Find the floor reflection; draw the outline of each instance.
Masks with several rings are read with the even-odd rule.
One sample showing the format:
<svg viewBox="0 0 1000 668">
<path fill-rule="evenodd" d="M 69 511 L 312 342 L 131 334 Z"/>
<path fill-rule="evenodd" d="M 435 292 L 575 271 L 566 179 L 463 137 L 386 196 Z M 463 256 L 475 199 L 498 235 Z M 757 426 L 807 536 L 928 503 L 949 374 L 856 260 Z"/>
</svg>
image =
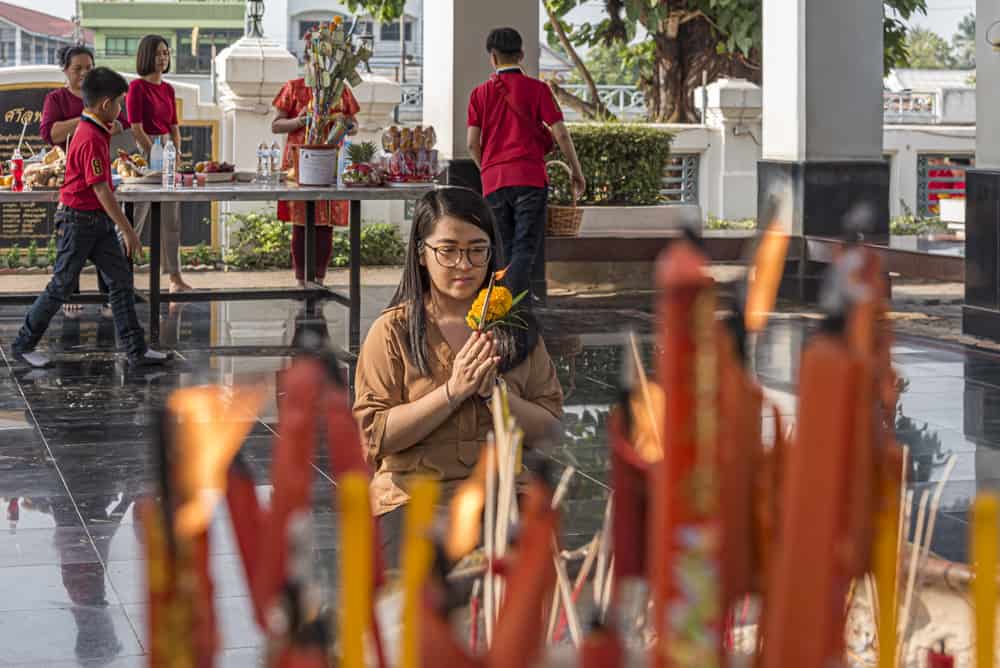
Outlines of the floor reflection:
<svg viewBox="0 0 1000 668">
<path fill-rule="evenodd" d="M 292 301 L 171 305 L 161 312 L 163 343 L 180 351 L 178 363 L 162 371 L 131 375 L 114 353 L 114 327 L 91 306 L 75 320 L 57 318 L 43 344 L 61 353 L 56 368 L 42 372 L 15 370 L 0 364 L 0 503 L 5 517 L 0 532 L 0 584 L 6 621 L 0 625 L 0 663 L 59 665 L 140 665 L 146 647 L 142 550 L 133 501 L 147 490 L 152 478 L 149 453 L 154 434 L 150 413 L 174 388 L 207 382 L 230 384 L 263 377 L 273 386 L 243 448 L 246 459 L 260 482 L 257 495 L 267 502 L 272 443 L 276 428 L 276 375 L 289 364 L 289 346 L 308 334 L 327 337 L 335 344 L 347 341 L 346 309 L 330 303 L 311 313 Z M 946 558 L 965 560 L 969 503 L 979 489 L 1000 487 L 1000 357 L 904 338 L 892 352 L 904 384 L 896 423 L 899 439 L 910 448 L 913 501 L 939 481 L 950 456 L 957 457 L 953 474 L 945 488 L 932 548 Z M 570 549 L 588 541 L 600 525 L 608 493 L 605 424 L 622 365 L 622 330 L 638 331 L 646 366 L 652 368 L 652 315 L 642 310 L 555 308 L 540 311 L 546 339 L 566 395 L 565 438 L 550 456 L 580 469 L 566 504 L 565 541 Z M 227 514 L 223 508 L 214 519 L 210 545 L 224 652 L 220 665 L 249 665 L 261 640 L 253 625 Z M 794 416 L 799 351 L 815 323 L 778 318 L 753 347 L 754 369 L 783 416 Z M 317 568 L 329 594 L 336 577 L 337 525 L 332 484 L 325 474 L 326 454 L 318 450 L 314 486 Z M 24 313 L 21 307 L 0 307 L 0 350 L 5 354 Z M 363 333 L 388 299 L 391 288 L 365 289 Z"/>
</svg>

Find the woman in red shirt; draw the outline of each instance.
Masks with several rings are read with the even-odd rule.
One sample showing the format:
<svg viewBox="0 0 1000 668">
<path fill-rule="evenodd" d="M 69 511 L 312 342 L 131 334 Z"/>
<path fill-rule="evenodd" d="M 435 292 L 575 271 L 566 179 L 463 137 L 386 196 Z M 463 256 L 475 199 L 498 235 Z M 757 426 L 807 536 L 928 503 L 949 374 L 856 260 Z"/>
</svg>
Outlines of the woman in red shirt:
<svg viewBox="0 0 1000 668">
<path fill-rule="evenodd" d="M 82 46 L 65 46 L 58 52 L 58 59 L 66 78 L 66 85 L 47 94 L 44 101 L 40 129 L 41 138 L 49 145 L 66 151 L 69 139 L 80 122 L 84 106 L 81 88 L 84 78 L 94 67 L 94 54 L 89 48 Z M 130 125 L 123 111 L 113 127 L 112 134 L 117 135 Z M 73 318 L 82 309 L 82 305 L 66 303 L 63 307 L 64 314 Z M 106 296 L 109 292 L 99 271 L 98 284 L 101 293 Z M 106 303 L 102 314 L 110 318 L 110 306 Z M 79 293 L 79 279 L 77 279 L 75 294 Z"/>
<path fill-rule="evenodd" d="M 154 138 L 159 137 L 164 147 L 168 138 L 172 140 L 179 156 L 181 148 L 174 89 L 162 77 L 170 71 L 170 47 L 165 38 L 157 35 L 147 35 L 140 41 L 136 58 L 136 71 L 139 77 L 131 82 L 126 100 L 128 116 L 132 124 L 131 129 L 140 149 L 148 156 L 153 145 Z M 160 205 L 161 217 L 161 261 L 163 270 L 168 274 L 171 292 L 191 290 L 181 276 L 179 249 L 180 245 L 180 206 L 178 202 L 165 202 Z M 140 234 L 149 216 L 150 207 L 149 203 L 135 203 L 135 230 Z"/>
<path fill-rule="evenodd" d="M 305 138 L 306 116 L 312 100 L 311 90 L 302 77 L 287 82 L 279 92 L 272 103 L 277 112 L 271 127 L 273 134 L 287 134 L 282 164 L 283 171 L 295 167 L 293 147 L 303 145 Z M 349 202 L 317 201 L 315 205 L 316 225 L 316 283 L 322 283 L 332 254 L 332 226 L 346 226 L 349 222 Z M 279 220 L 293 223 L 292 246 L 292 260 L 295 276 L 300 286 L 305 286 L 304 265 L 304 248 L 305 202 L 293 202 L 279 201 L 277 211 Z M 361 108 L 349 89 L 345 85 L 340 104 L 333 110 L 343 116 L 350 129 L 348 134 L 357 134 L 356 115 Z M 307 33 L 305 40 L 310 39 Z"/>
</svg>

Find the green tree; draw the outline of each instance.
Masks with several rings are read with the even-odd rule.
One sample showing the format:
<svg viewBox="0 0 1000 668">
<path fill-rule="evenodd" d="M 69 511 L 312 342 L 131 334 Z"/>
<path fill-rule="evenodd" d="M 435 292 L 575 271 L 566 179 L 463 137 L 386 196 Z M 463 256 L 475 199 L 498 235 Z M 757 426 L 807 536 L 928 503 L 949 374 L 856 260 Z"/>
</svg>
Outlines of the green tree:
<svg viewBox="0 0 1000 668">
<path fill-rule="evenodd" d="M 549 15 L 546 27 L 550 43 L 562 45 L 590 91 L 589 102 L 576 98 L 552 83 L 553 91 L 562 102 L 583 111 L 589 118 L 605 118 L 611 115 L 596 97 L 596 85 L 585 63 L 576 53 L 574 46 L 631 45 L 638 34 L 646 34 L 642 43 L 625 51 L 625 61 L 639 69 L 639 86 L 643 89 L 650 119 L 656 121 L 691 121 L 696 119 L 692 93 L 701 83 L 703 71 L 711 82 L 722 76 L 743 77 L 759 83 L 761 79 L 760 54 L 762 35 L 761 0 L 604 0 L 605 16 L 599 21 L 570 27 L 564 19 L 567 13 L 587 0 L 540 0 Z M 917 14 L 926 14 L 926 0 L 884 0 L 884 70 L 908 64 L 907 41 L 907 22 Z M 378 21 L 397 20 L 403 11 L 404 0 L 344 0 L 351 12 L 368 12 Z"/>
<path fill-rule="evenodd" d="M 975 69 L 976 35 L 976 18 L 974 13 L 970 13 L 960 21 L 957 32 L 952 38 L 953 53 L 956 66 L 962 69 Z"/>
<path fill-rule="evenodd" d="M 571 26 L 565 23 L 564 16 L 584 0 L 541 0 L 551 15 L 547 28 L 550 42 L 558 38 L 560 31 L 567 33 L 575 45 L 632 44 L 638 34 L 644 34 L 645 38 L 627 53 L 625 60 L 637 64 L 650 118 L 655 121 L 679 122 L 696 120 L 692 91 L 701 84 L 703 71 L 711 82 L 722 76 L 743 77 L 759 83 L 761 79 L 760 54 L 762 35 L 761 0 L 604 0 L 606 16 L 597 22 Z M 908 22 L 915 14 L 926 13 L 926 0 L 884 0 L 884 70 L 907 64 L 906 36 Z M 564 103 L 569 100 L 554 87 L 556 94 Z"/>
<path fill-rule="evenodd" d="M 910 66 L 921 69 L 950 69 L 956 67 L 956 60 L 953 55 L 951 45 L 944 39 L 934 32 L 923 28 L 914 28 L 907 37 L 907 48 Z"/>
<path fill-rule="evenodd" d="M 608 46 L 602 44 L 594 47 L 586 54 L 585 63 L 597 85 L 637 85 L 640 78 L 640 65 L 632 54 L 634 47 L 618 45 Z M 582 78 L 575 70 L 570 79 L 572 83 L 582 83 Z"/>
</svg>

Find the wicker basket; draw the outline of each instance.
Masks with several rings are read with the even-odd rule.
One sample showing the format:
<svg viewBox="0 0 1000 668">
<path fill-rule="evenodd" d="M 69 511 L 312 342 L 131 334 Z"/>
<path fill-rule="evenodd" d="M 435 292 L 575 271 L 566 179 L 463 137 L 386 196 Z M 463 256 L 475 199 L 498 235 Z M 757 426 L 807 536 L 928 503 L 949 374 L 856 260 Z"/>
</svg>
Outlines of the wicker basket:
<svg viewBox="0 0 1000 668">
<path fill-rule="evenodd" d="M 567 237 L 578 236 L 582 221 L 583 209 L 579 208 L 574 196 L 573 204 L 569 206 L 549 204 L 547 208 L 547 214 L 546 235 Z M 565 170 L 572 181 L 572 174 L 568 165 L 560 161 L 551 161 L 546 163 L 546 167 L 557 165 Z M 572 182 L 570 188 L 572 192 Z"/>
</svg>

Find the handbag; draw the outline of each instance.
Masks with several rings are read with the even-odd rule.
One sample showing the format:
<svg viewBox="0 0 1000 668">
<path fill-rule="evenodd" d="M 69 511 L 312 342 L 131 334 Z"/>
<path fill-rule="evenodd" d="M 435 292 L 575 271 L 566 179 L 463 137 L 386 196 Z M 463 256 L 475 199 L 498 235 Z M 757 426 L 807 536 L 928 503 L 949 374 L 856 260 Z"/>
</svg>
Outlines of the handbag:
<svg viewBox="0 0 1000 668">
<path fill-rule="evenodd" d="M 555 141 L 550 128 L 542 121 L 527 117 L 514 103 L 509 94 L 509 92 L 498 75 L 494 74 L 491 79 L 497 87 L 508 107 L 518 118 L 529 126 L 534 128 L 544 156 L 552 150 L 555 145 Z"/>
</svg>

